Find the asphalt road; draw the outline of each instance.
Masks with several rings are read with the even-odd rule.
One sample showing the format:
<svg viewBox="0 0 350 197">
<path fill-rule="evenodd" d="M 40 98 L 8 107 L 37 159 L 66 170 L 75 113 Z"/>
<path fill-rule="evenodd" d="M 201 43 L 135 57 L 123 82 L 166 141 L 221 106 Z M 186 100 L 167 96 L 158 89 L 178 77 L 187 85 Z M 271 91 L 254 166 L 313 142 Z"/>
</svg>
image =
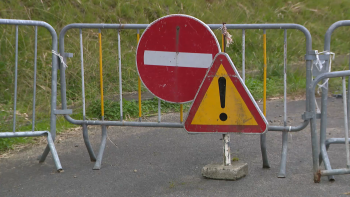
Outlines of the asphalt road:
<svg viewBox="0 0 350 197">
<path fill-rule="evenodd" d="M 188 135 L 184 129 L 156 128 L 110 127 L 108 131 L 109 138 L 103 159 L 101 170 L 92 170 L 93 165 L 90 161 L 83 141 L 80 129 L 57 138 L 62 140 L 56 146 L 64 171 L 56 174 L 51 154 L 44 164 L 38 164 L 37 157 L 43 150 L 44 145 L 28 148 L 0 161 L 0 196 L 167 196 L 346 196 L 350 195 L 350 175 L 344 175 L 336 176 L 336 182 L 329 182 L 326 177 L 322 177 L 321 182 L 317 184 L 313 182 L 312 167 L 310 126 L 302 131 L 289 135 L 287 170 L 287 178 L 277 178 L 279 170 L 281 147 L 281 132 L 267 132 L 267 144 L 270 169 L 262 169 L 262 162 L 260 150 L 260 135 L 231 134 L 231 149 L 232 157 L 238 157 L 240 161 L 248 163 L 249 172 L 247 176 L 237 181 L 227 181 L 206 179 L 201 176 L 201 168 L 210 163 L 222 163 L 222 145 L 221 134 L 206 134 Z M 328 137 L 344 137 L 343 128 L 342 99 L 330 98 L 329 104 Z M 268 120 L 271 125 L 281 125 L 283 121 L 283 105 L 281 100 L 268 101 Z M 298 125 L 301 121 L 301 116 L 305 108 L 305 101 L 290 101 L 288 105 L 288 125 Z M 332 168 L 346 167 L 345 145 L 332 145 L 329 152 Z M 96 152 L 100 139 L 100 127 L 89 127 L 91 140 Z M 179 114 L 167 114 L 162 117 L 162 121 L 179 121 Z"/>
</svg>

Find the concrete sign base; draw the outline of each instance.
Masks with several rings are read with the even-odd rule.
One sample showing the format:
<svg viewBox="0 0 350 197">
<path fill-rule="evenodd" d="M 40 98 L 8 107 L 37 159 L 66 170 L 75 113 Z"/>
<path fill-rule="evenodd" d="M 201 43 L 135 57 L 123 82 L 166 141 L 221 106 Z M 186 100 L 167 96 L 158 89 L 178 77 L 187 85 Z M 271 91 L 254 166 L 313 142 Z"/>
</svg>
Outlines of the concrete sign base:
<svg viewBox="0 0 350 197">
<path fill-rule="evenodd" d="M 223 164 L 209 164 L 203 167 L 202 170 L 202 176 L 206 177 L 207 178 L 225 180 L 233 180 L 231 181 L 237 180 L 247 175 L 248 173 L 248 167 L 247 163 L 239 162 L 232 162 L 232 164 L 228 166 L 224 166 Z"/>
</svg>

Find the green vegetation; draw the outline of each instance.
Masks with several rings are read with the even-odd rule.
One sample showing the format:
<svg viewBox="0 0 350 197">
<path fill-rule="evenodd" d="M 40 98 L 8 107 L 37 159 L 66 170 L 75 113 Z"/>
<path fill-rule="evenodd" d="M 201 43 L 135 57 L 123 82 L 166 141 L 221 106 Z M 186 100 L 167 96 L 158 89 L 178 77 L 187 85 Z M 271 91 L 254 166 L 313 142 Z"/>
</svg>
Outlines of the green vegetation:
<svg viewBox="0 0 350 197">
<path fill-rule="evenodd" d="M 326 0 L 312 1 L 298 1 L 248 0 L 244 1 L 232 0 L 137 0 L 63 0 L 59 1 L 45 0 L 6 0 L 0 2 L 0 18 L 7 19 L 28 19 L 45 21 L 54 27 L 58 34 L 63 27 L 72 23 L 133 23 L 144 24 L 149 23 L 160 17 L 170 14 L 187 14 L 198 18 L 207 24 L 220 23 L 295 23 L 303 25 L 310 31 L 313 38 L 313 48 L 322 51 L 323 47 L 324 34 L 329 26 L 336 21 L 346 19 L 350 8 L 349 0 L 335 0 L 330 3 Z M 16 130 L 31 130 L 34 50 L 34 28 L 19 26 L 18 86 L 17 125 Z M 12 131 L 13 95 L 14 97 L 15 27 L 1 25 L 0 31 L 0 131 Z M 38 35 L 38 62 L 36 112 L 36 130 L 48 130 L 49 111 L 51 88 L 51 41 L 49 33 L 44 28 L 39 28 Z M 100 118 L 100 92 L 98 50 L 98 30 L 83 29 L 83 35 L 86 103 L 88 107 L 87 114 L 91 119 Z M 68 105 L 74 109 L 73 117 L 82 118 L 80 54 L 79 37 L 79 30 L 69 30 L 65 38 L 65 52 L 74 53 L 74 57 L 68 59 L 66 74 Z M 304 35 L 296 30 L 288 30 L 288 92 L 291 96 L 305 94 L 305 65 L 304 61 L 305 47 Z M 283 30 L 267 30 L 267 63 L 268 67 L 267 78 L 267 95 L 271 97 L 281 95 L 283 88 Z M 262 30 L 246 30 L 246 53 L 247 85 L 256 99 L 262 98 L 262 75 L 263 63 Z M 102 30 L 103 55 L 104 91 L 106 98 L 118 94 L 118 43 L 116 30 Z M 121 30 L 121 47 L 123 92 L 132 92 L 137 90 L 137 73 L 135 64 L 136 36 L 136 30 Z M 235 42 L 228 47 L 227 51 L 238 70 L 242 68 L 241 30 L 228 30 Z M 348 53 L 347 28 L 343 27 L 336 30 L 333 36 L 331 50 L 341 57 Z M 107 100 L 105 101 L 106 118 L 118 119 L 119 114 L 118 103 Z M 124 101 L 125 118 L 137 117 L 137 103 L 130 101 Z M 151 115 L 156 113 L 156 100 L 142 102 L 144 115 Z M 9 148 L 15 141 L 26 141 L 26 139 L 0 139 L 0 149 Z M 58 117 L 57 131 L 62 131 L 73 126 L 66 121 L 62 117 Z M 332 66 L 332 70 L 342 70 L 347 69 L 347 57 L 342 61 L 335 62 Z M 162 103 L 164 111 L 178 111 L 178 105 Z M 335 92 L 340 89 L 339 80 L 331 80 L 330 89 Z M 220 30 L 213 30 L 220 42 Z M 60 95 L 58 95 L 58 106 L 60 106 Z M 142 90 L 147 91 L 143 86 Z"/>
<path fill-rule="evenodd" d="M 120 103 L 108 100 L 104 102 L 104 120 L 120 120 Z M 129 119 L 133 118 L 138 117 L 139 113 L 138 101 L 132 100 L 131 101 L 123 100 L 123 119 Z M 143 116 L 152 116 L 157 115 L 158 111 L 158 98 L 154 98 L 150 100 L 146 100 L 142 102 L 142 112 Z M 101 112 L 101 100 L 96 100 L 91 103 L 88 109 L 89 113 L 88 112 L 88 117 L 97 117 L 100 119 L 102 115 Z M 180 105 L 161 101 L 161 109 L 162 113 L 173 112 L 180 112 Z M 184 104 L 184 110 L 186 110 L 190 107 L 189 104 Z"/>
</svg>

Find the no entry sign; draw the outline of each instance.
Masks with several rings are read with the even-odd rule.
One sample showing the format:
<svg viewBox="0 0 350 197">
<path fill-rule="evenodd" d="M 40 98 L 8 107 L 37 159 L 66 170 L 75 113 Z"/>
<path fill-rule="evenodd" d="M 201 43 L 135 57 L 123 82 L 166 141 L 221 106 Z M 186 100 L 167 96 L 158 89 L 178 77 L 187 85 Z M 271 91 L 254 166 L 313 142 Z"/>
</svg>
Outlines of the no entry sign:
<svg viewBox="0 0 350 197">
<path fill-rule="evenodd" d="M 186 15 L 168 15 L 157 20 L 150 24 L 141 36 L 137 49 L 136 58 L 138 73 L 146 88 L 156 96 L 161 99 L 169 102 L 180 103 L 188 102 L 193 100 L 198 89 L 205 75 L 215 56 L 220 50 L 219 44 L 214 34 L 206 24 L 196 18 Z"/>
</svg>

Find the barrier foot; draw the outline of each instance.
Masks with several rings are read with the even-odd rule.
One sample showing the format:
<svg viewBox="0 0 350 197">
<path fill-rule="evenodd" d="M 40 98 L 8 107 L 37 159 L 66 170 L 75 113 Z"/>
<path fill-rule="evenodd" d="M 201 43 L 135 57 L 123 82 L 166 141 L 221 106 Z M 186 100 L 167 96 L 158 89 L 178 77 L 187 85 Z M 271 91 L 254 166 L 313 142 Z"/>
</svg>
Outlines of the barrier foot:
<svg viewBox="0 0 350 197">
<path fill-rule="evenodd" d="M 321 165 L 323 161 L 326 170 L 332 170 L 332 168 L 328 157 L 327 150 L 325 144 L 325 142 L 322 142 L 320 149 L 319 160 L 319 165 Z M 328 175 L 328 180 L 332 182 L 333 181 L 335 181 L 334 175 Z"/>
<path fill-rule="evenodd" d="M 288 138 L 288 132 L 286 131 L 285 130 L 282 134 L 282 151 L 281 156 L 280 171 L 278 177 L 279 178 L 285 178 L 286 176 L 286 166 L 287 154 Z"/>
<path fill-rule="evenodd" d="M 96 162 L 95 163 L 95 167 L 94 165 L 93 170 L 99 170 L 101 168 L 101 164 L 104 151 L 106 143 L 107 133 L 106 126 L 102 126 L 102 136 L 101 143 L 99 151 Z"/>
<path fill-rule="evenodd" d="M 63 171 L 58 155 L 55 147 L 54 142 L 52 138 L 50 133 L 48 132 L 47 138 L 48 144 L 49 147 L 54 160 L 55 165 L 57 170 L 57 172 L 63 172 Z"/>
<path fill-rule="evenodd" d="M 43 153 L 38 159 L 39 159 L 39 163 L 43 163 L 45 161 L 48 154 L 51 150 L 51 153 L 53 157 L 54 162 L 58 173 L 63 171 L 58 155 L 50 132 L 47 132 L 47 141 L 48 143 Z"/>
<path fill-rule="evenodd" d="M 91 161 L 94 162 L 96 161 L 96 157 L 92 148 L 91 144 L 89 140 L 88 131 L 87 125 L 85 124 L 82 125 L 83 129 L 83 136 L 84 142 L 88 151 L 90 158 Z"/>
<path fill-rule="evenodd" d="M 263 164 L 263 168 L 270 168 L 270 167 L 267 156 L 266 145 L 266 132 L 264 135 L 263 133 L 260 137 L 261 150 L 262 154 Z"/>
</svg>

